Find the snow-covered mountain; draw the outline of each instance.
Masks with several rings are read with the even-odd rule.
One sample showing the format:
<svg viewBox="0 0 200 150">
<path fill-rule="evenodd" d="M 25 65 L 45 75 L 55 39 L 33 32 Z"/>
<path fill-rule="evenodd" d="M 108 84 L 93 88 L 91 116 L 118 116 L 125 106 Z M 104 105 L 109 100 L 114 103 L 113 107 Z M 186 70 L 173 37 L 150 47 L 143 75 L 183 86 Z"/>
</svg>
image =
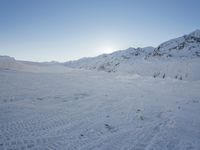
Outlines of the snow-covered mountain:
<svg viewBox="0 0 200 150">
<path fill-rule="evenodd" d="M 195 30 L 195 31 L 187 35 L 185 35 L 181 37 L 174 39 L 168 41 L 161 44 L 156 48 L 152 54 L 153 56 L 157 56 L 177 57 L 199 57 L 200 55 L 200 30 Z"/>
<path fill-rule="evenodd" d="M 151 47 L 141 48 L 129 48 L 125 50 L 116 51 L 110 54 L 104 54 L 96 57 L 86 58 L 78 59 L 80 60 L 66 62 L 65 65 L 66 66 L 74 68 L 80 68 L 92 70 L 111 72 L 129 73 L 134 74 L 138 74 L 144 76 L 163 77 L 161 78 L 170 77 L 180 79 L 193 80 L 200 79 L 200 72 L 198 68 L 200 68 L 200 30 L 195 30 L 195 31 L 187 35 L 177 38 L 168 41 L 161 44 L 156 48 Z"/>
<path fill-rule="evenodd" d="M 151 52 L 153 52 L 154 48 L 153 47 L 139 48 L 132 48 L 132 47 L 125 50 L 121 50 L 114 52 L 110 54 L 106 54 L 100 55 L 96 57 L 87 58 L 83 58 L 76 61 L 74 61 L 66 62 L 65 65 L 70 67 L 77 68 L 94 69 L 100 71 L 115 72 L 119 66 L 120 64 L 125 63 L 138 59 L 142 59 Z"/>
<path fill-rule="evenodd" d="M 64 67 L 63 64 L 54 61 L 50 62 L 38 62 L 24 61 L 16 60 L 15 58 L 7 56 L 0 56 L 0 70 L 12 70 L 16 71 L 31 72 L 53 72 L 51 73 L 65 72 L 70 70 L 70 68 Z"/>
<path fill-rule="evenodd" d="M 4 56 L 0 56 L 0 69 L 9 69 L 16 70 L 20 70 L 24 68 L 24 65 L 17 61 L 16 61 L 14 57 Z"/>
</svg>

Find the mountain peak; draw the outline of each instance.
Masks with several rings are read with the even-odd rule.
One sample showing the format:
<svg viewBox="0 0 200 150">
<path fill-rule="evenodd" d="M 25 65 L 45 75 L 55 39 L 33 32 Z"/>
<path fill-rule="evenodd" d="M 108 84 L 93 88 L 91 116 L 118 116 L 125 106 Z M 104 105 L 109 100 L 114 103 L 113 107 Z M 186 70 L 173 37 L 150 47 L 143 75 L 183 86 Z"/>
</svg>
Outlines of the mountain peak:
<svg viewBox="0 0 200 150">
<path fill-rule="evenodd" d="M 200 38 L 200 30 L 198 29 L 194 31 L 189 34 L 189 36 L 196 37 L 196 38 Z"/>
<path fill-rule="evenodd" d="M 153 55 L 153 56 L 157 56 L 157 55 L 161 56 L 164 55 L 169 56 L 188 57 L 190 56 L 193 57 L 199 56 L 200 50 L 200 30 L 198 29 L 188 34 L 181 37 L 170 40 L 161 44 L 154 50 Z"/>
<path fill-rule="evenodd" d="M 13 57 L 8 56 L 4 55 L 2 55 L 4 56 L 0 55 L 0 61 L 15 61 L 15 58 Z"/>
</svg>

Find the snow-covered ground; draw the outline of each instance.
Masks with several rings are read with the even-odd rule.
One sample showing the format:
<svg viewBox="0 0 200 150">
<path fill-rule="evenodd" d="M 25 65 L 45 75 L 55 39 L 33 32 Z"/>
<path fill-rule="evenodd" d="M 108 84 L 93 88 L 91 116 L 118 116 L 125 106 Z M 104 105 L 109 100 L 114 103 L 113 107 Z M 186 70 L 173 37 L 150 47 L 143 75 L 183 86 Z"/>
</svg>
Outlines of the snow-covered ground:
<svg viewBox="0 0 200 150">
<path fill-rule="evenodd" d="M 40 150 L 116 150 L 178 150 L 200 150 L 200 80 L 192 81 L 177 80 L 167 77 L 165 79 L 141 76 L 134 74 L 112 73 L 67 69 L 62 72 L 26 72 L 2 69 L 0 71 L 0 150 L 23 150 L 27 149 Z"/>
</svg>

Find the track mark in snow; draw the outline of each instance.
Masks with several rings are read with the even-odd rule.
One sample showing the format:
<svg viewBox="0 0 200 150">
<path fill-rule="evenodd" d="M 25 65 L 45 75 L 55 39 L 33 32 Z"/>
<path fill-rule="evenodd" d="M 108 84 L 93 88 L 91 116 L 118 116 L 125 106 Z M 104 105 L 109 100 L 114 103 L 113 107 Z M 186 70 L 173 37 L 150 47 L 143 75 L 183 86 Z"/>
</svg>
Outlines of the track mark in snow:
<svg viewBox="0 0 200 150">
<path fill-rule="evenodd" d="M 62 137 L 47 137 L 43 138 L 39 138 L 33 139 L 29 140 L 31 139 L 27 139 L 21 140 L 23 139 L 17 140 L 8 141 L 3 144 L 0 147 L 2 149 L 6 148 L 6 150 L 8 149 L 11 150 L 20 149 L 18 150 L 25 149 L 23 150 L 30 149 L 37 149 L 42 150 L 46 148 L 50 148 L 54 150 L 61 149 L 63 142 L 62 144 L 64 138 Z"/>
<path fill-rule="evenodd" d="M 104 124 L 105 127 L 109 132 L 114 133 L 112 132 L 117 132 L 117 129 L 114 127 L 108 124 Z"/>
<path fill-rule="evenodd" d="M 144 150 L 151 142 L 156 135 L 160 132 L 160 128 L 162 125 L 162 123 L 159 124 L 151 129 L 148 129 L 150 130 L 144 132 L 143 130 L 142 133 L 139 134 L 137 140 L 136 145 L 132 148 L 135 150 Z"/>
</svg>

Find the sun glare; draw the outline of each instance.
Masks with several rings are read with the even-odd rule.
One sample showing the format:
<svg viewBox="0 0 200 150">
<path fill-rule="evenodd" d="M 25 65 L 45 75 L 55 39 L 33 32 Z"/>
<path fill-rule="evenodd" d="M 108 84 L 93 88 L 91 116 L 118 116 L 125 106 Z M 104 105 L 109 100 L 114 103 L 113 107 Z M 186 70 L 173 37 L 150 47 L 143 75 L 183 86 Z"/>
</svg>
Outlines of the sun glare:
<svg viewBox="0 0 200 150">
<path fill-rule="evenodd" d="M 110 46 L 106 46 L 102 48 L 103 53 L 111 53 L 116 50 L 115 48 L 114 50 L 114 48 Z"/>
</svg>

